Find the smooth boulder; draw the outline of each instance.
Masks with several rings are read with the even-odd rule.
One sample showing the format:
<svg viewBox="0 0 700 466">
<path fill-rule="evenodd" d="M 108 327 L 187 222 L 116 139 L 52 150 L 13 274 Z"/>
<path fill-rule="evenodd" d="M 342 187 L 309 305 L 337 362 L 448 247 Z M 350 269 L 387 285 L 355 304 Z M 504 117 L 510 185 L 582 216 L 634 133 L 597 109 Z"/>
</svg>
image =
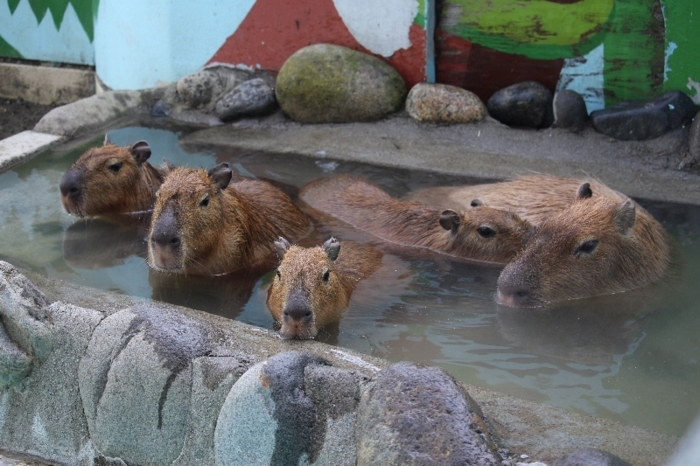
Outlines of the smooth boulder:
<svg viewBox="0 0 700 466">
<path fill-rule="evenodd" d="M 529 127 L 539 129 L 551 126 L 553 119 L 552 103 L 553 99 L 551 91 L 541 84 L 534 81 L 526 81 L 509 86 L 494 93 L 487 102 L 487 108 L 490 115 L 495 119 L 508 126 L 521 127 Z"/>
<path fill-rule="evenodd" d="M 585 102 L 582 96 L 576 92 L 571 90 L 566 89 L 557 92 L 554 96 L 553 101 L 553 110 L 554 120 L 553 127 L 567 129 L 572 132 L 577 133 L 581 131 L 584 127 L 589 118 Z"/>
<path fill-rule="evenodd" d="M 275 91 L 277 100 L 284 113 L 293 120 L 304 123 L 339 123 L 377 120 L 401 109 L 406 95 L 406 85 L 396 70 L 376 57 L 340 46 L 325 44 L 316 44 L 301 49 L 288 58 L 280 70 L 277 78 Z"/>
<path fill-rule="evenodd" d="M 487 114 L 486 107 L 476 94 L 458 87 L 444 84 L 419 83 L 412 88 L 406 99 L 406 110 L 411 117 L 420 122 L 448 123 L 468 123 L 482 120 Z"/>
</svg>

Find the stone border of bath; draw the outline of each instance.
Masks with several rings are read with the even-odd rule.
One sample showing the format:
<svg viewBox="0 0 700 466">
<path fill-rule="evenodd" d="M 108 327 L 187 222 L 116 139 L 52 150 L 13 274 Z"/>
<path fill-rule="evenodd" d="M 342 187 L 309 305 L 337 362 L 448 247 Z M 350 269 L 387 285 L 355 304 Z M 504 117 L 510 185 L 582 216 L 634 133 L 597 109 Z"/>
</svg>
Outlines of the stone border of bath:
<svg viewBox="0 0 700 466">
<path fill-rule="evenodd" d="M 489 119 L 478 124 L 447 126 L 418 123 L 402 115 L 371 123 L 354 123 L 339 125 L 301 125 L 288 121 L 278 112 L 270 118 L 242 120 L 234 124 L 197 131 L 183 138 L 184 143 L 236 146 L 253 149 L 300 153 L 320 158 L 328 157 L 488 178 L 503 178 L 531 170 L 567 175 L 591 174 L 623 191 L 646 198 L 685 202 L 700 203 L 700 194 L 692 192 L 699 178 L 691 173 L 647 167 L 634 161 L 634 148 L 648 148 L 646 144 L 627 145 L 596 134 L 585 134 L 588 149 L 576 151 L 582 137 L 555 130 L 513 130 Z M 532 460 L 550 461 L 564 453 L 580 447 L 602 448 L 638 465 L 663 464 L 679 439 L 637 428 L 520 400 L 467 385 L 467 391 L 479 404 L 505 446 L 517 453 L 527 453 Z M 32 149 L 34 153 L 66 139 L 73 139 L 148 116 L 153 105 L 169 88 L 165 87 L 139 92 L 107 92 L 53 110 L 35 127 L 35 131 L 56 136 L 43 147 Z M 281 342 L 269 331 L 227 321 L 216 323 L 215 327 L 225 326 L 233 339 L 241 338 L 265 346 L 278 345 L 267 357 L 291 348 L 316 353 L 321 351 L 332 364 L 347 369 L 349 362 L 338 357 L 338 352 L 349 355 L 360 373 L 366 372 L 365 363 L 384 368 L 389 363 L 314 342 Z M 52 301 L 62 301 L 69 308 L 82 305 L 96 321 L 134 306 L 136 301 L 96 290 L 85 291 L 69 284 L 48 282 L 40 277 L 30 277 Z M 4 444 L 0 447 L 59 461 L 58 449 L 67 445 L 60 442 L 37 449 L 37 433 L 47 434 L 35 425 L 26 424 L 28 445 Z M 596 149 L 607 145 L 617 148 L 626 163 L 602 160 Z M 71 459 L 89 464 L 95 453 L 93 444 L 82 444 Z M 201 320 L 218 319 L 192 310 L 180 309 L 173 312 Z M 547 146 L 554 137 L 565 142 L 554 150 Z M 29 155 L 15 154 L 8 158 L 18 163 Z M 48 409 L 59 409 L 58 402 L 44 402 Z M 22 422 L 35 423 L 36 417 L 29 416 Z M 598 162 L 606 169 L 602 172 L 595 170 Z M 29 377 L 41 377 L 41 371 L 35 371 Z M 13 162 L 6 162 L 0 169 L 5 170 Z M 492 139 L 492 145 L 484 144 L 487 139 Z M 592 156 L 591 162 L 581 156 Z"/>
<path fill-rule="evenodd" d="M 87 69 L 80 69 L 63 67 L 43 66 L 33 64 L 0 62 L 0 97 L 15 99 L 19 98 L 27 101 L 46 105 L 51 104 L 63 104 L 79 100 L 95 93 L 96 84 L 94 71 Z"/>
</svg>

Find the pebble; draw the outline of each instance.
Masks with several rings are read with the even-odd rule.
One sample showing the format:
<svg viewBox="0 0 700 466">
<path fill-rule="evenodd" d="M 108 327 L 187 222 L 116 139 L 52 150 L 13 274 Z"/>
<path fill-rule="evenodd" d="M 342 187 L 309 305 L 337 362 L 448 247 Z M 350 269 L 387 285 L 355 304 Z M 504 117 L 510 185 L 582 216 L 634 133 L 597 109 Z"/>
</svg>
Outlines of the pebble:
<svg viewBox="0 0 700 466">
<path fill-rule="evenodd" d="M 481 121 L 487 114 L 486 107 L 477 95 L 467 90 L 454 86 L 442 84 L 419 83 L 412 88 L 406 99 L 406 110 L 411 117 L 418 121 L 440 123 L 467 123 Z"/>
<path fill-rule="evenodd" d="M 536 81 L 527 81 L 512 85 L 495 92 L 487 102 L 487 108 L 490 115 L 497 120 L 509 126 L 520 127 L 543 128 L 551 126 L 553 119 L 552 105 L 553 97 L 549 89 Z"/>
</svg>

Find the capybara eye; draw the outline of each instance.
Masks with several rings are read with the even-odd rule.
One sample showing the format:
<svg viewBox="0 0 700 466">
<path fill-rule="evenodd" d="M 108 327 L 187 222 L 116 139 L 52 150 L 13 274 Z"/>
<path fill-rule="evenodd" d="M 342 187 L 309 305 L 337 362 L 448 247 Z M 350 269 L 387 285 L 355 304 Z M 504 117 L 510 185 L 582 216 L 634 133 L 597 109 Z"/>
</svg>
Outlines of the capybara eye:
<svg viewBox="0 0 700 466">
<path fill-rule="evenodd" d="M 484 238 L 488 238 L 492 237 L 496 235 L 496 233 L 493 229 L 488 227 L 483 226 L 478 228 L 477 229 L 477 233 Z"/>
<path fill-rule="evenodd" d="M 595 240 L 590 240 L 585 242 L 578 247 L 575 252 L 576 255 L 583 254 L 589 254 L 593 252 L 597 246 L 599 242 L 600 241 L 593 239 Z"/>
<path fill-rule="evenodd" d="M 200 207 L 206 207 L 209 205 L 209 201 L 210 199 L 208 195 L 207 194 L 200 202 Z"/>
<path fill-rule="evenodd" d="M 323 274 L 322 278 L 324 282 L 328 282 L 330 274 L 330 271 L 328 270 L 326 270 Z"/>
<path fill-rule="evenodd" d="M 123 162 L 117 162 L 108 166 L 108 169 L 116 173 L 117 172 L 122 168 L 123 164 Z"/>
<path fill-rule="evenodd" d="M 280 279 L 281 281 L 281 273 L 279 269 L 278 271 L 277 269 L 276 274 L 279 280 Z"/>
</svg>

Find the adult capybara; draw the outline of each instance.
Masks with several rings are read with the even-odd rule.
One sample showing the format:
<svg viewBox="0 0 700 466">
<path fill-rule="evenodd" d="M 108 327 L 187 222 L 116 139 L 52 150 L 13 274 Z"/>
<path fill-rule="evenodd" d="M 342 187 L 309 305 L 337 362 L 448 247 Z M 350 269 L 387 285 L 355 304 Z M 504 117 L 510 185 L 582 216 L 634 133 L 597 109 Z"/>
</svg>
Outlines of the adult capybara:
<svg viewBox="0 0 700 466">
<path fill-rule="evenodd" d="M 222 163 L 208 171 L 201 169 L 176 168 L 166 178 L 158 192 L 148 239 L 148 263 L 153 269 L 172 273 L 202 275 L 215 275 L 255 268 L 270 263 L 269 267 L 274 265 L 275 250 L 273 243 L 280 235 L 296 240 L 309 231 L 309 221 L 289 197 L 267 182 L 240 177 L 230 183 L 233 173 L 228 163 Z"/>
<path fill-rule="evenodd" d="M 165 161 L 163 167 L 157 168 L 146 162 L 152 153 L 147 141 L 139 141 L 127 147 L 112 145 L 106 137 L 103 146 L 89 149 L 78 158 L 60 180 L 60 193 L 62 205 L 67 212 L 80 217 L 135 212 L 151 210 L 155 201 L 155 194 L 167 174 L 173 167 L 169 162 Z"/>
<path fill-rule="evenodd" d="M 475 199 L 490 207 L 509 211 L 517 214 L 534 225 L 538 225 L 547 217 L 568 208 L 574 200 L 577 189 L 584 183 L 588 183 L 593 192 L 594 197 L 602 196 L 620 200 L 625 200 L 626 196 L 608 187 L 595 179 L 580 179 L 537 174 L 518 177 L 510 181 L 464 186 L 444 186 L 421 189 L 411 193 L 410 198 L 436 208 L 449 208 L 470 209 Z"/>
<path fill-rule="evenodd" d="M 332 237 L 321 246 L 306 248 L 291 245 L 286 239 L 280 237 L 274 244 L 281 262 L 268 292 L 267 305 L 283 338 L 295 338 L 306 339 L 315 337 L 320 328 L 340 318 L 342 312 L 346 309 L 358 282 L 368 277 L 378 269 L 382 261 L 382 253 L 373 247 L 348 241 L 342 243 Z"/>
<path fill-rule="evenodd" d="M 578 189 L 574 202 L 567 208 L 544 219 L 526 246 L 503 270 L 498 280 L 497 300 L 503 304 L 514 307 L 537 307 L 560 301 L 621 292 L 653 283 L 660 279 L 669 265 L 671 252 L 670 238 L 661 225 L 645 210 L 629 198 L 622 200 L 604 196 L 594 197 L 587 182 Z"/>
<path fill-rule="evenodd" d="M 397 199 L 391 196 L 375 184 L 359 176 L 347 174 L 314 180 L 301 189 L 300 198 L 312 207 L 388 241 L 407 246 L 420 247 L 463 258 L 498 263 L 504 263 L 511 259 L 522 246 L 531 229 L 530 224 L 512 213 L 481 205 L 459 213 L 453 210 L 437 210 L 414 201 Z"/>
</svg>

